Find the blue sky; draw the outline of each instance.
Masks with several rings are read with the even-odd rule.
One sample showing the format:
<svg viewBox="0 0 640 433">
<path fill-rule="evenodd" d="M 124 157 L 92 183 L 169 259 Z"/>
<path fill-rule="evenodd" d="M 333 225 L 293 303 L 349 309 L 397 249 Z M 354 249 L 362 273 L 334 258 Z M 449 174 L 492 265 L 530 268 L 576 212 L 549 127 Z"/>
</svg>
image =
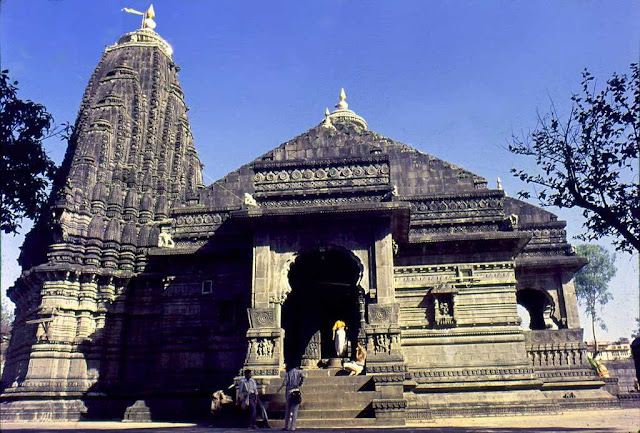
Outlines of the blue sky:
<svg viewBox="0 0 640 433">
<path fill-rule="evenodd" d="M 321 121 L 325 107 L 336 104 L 341 86 L 347 90 L 349 106 L 366 119 L 371 129 L 484 176 L 494 185 L 498 176 L 511 196 L 527 187 L 508 174 L 511 167 L 529 167 L 532 162 L 510 155 L 506 148 L 509 137 L 535 128 L 537 112 L 546 112 L 552 99 L 560 112 L 567 112 L 570 94 L 579 90 L 582 69 L 586 67 L 603 83 L 614 71 L 624 72 L 640 55 L 640 1 L 398 1 L 315 1 L 180 1 L 154 1 L 158 33 L 172 44 L 190 111 L 190 122 L 208 183 Z M 85 86 L 105 47 L 139 26 L 139 17 L 120 12 L 122 6 L 145 10 L 149 3 L 138 1 L 32 1 L 4 0 L 0 7 L 1 66 L 19 81 L 20 96 L 43 103 L 58 121 L 74 121 Z M 604 311 L 610 332 L 601 334 L 608 339 L 628 335 L 639 309 L 638 256 L 618 255 L 618 275 L 611 286 L 615 299 Z M 20 272 L 15 261 L 23 237 L 2 236 L 2 289 L 9 287 Z M 569 236 L 581 231 L 581 213 L 561 210 L 557 215 L 568 221 Z M 65 152 L 64 142 L 48 141 L 47 149 L 58 163 Z"/>
</svg>

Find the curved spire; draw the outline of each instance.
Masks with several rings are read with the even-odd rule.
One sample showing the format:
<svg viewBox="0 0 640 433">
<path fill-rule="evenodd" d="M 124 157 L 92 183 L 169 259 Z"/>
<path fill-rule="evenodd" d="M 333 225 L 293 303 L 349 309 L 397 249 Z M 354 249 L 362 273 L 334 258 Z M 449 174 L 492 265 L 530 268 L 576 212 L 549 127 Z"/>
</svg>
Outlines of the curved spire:
<svg viewBox="0 0 640 433">
<path fill-rule="evenodd" d="M 339 102 L 335 105 L 336 109 L 327 117 L 325 113 L 326 118 L 333 124 L 336 123 L 333 121 L 339 120 L 346 121 L 357 124 L 366 130 L 368 127 L 367 122 L 353 111 L 348 108 L 349 106 L 346 100 L 346 93 L 343 87 L 340 93 L 340 98 Z M 328 121 L 326 120 L 322 123 L 324 124 Z"/>
</svg>

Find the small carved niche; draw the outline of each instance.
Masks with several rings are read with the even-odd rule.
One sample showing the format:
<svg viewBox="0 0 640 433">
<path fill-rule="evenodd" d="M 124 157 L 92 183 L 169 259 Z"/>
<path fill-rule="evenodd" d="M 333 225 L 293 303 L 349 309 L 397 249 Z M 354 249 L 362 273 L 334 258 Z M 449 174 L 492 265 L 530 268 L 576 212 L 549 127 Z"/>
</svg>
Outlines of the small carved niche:
<svg viewBox="0 0 640 433">
<path fill-rule="evenodd" d="M 453 299 L 453 294 L 449 293 L 442 293 L 434 295 L 434 325 L 439 328 L 444 327 L 451 327 L 455 326 L 455 321 L 453 313 L 454 306 Z"/>
<path fill-rule="evenodd" d="M 454 313 L 454 302 L 456 289 L 448 285 L 442 285 L 431 289 L 425 298 L 426 304 L 426 316 L 429 328 L 450 328 L 456 325 Z"/>
<path fill-rule="evenodd" d="M 458 277 L 462 279 L 469 279 L 473 277 L 473 272 L 472 268 L 468 267 L 458 267 L 457 270 Z"/>
</svg>

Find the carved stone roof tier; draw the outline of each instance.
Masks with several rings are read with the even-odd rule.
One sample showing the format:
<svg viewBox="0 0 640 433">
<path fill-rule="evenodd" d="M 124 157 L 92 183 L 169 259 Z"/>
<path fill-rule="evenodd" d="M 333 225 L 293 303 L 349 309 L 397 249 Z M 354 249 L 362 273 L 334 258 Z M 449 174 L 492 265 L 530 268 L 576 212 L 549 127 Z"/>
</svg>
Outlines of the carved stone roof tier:
<svg viewBox="0 0 640 433">
<path fill-rule="evenodd" d="M 517 229 L 530 234 L 532 238 L 520 255 L 519 264 L 538 263 L 542 260 L 552 261 L 559 258 L 566 257 L 576 258 L 566 238 L 566 222 L 558 220 L 557 216 L 550 212 L 520 200 L 506 197 L 504 204 L 505 215 L 518 215 Z M 570 260 L 570 267 L 582 267 L 586 262 L 580 260 L 575 263 Z"/>
</svg>

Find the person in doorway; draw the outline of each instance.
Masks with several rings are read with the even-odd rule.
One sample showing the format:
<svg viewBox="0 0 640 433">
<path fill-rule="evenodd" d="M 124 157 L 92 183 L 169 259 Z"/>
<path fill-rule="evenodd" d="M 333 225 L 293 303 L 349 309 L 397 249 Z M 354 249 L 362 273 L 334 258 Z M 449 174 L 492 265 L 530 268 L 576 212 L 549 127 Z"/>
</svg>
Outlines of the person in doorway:
<svg viewBox="0 0 640 433">
<path fill-rule="evenodd" d="M 257 417 L 257 409 L 259 408 L 261 412 L 262 418 L 266 428 L 270 428 L 268 421 L 267 412 L 259 398 L 258 394 L 257 383 L 252 377 L 252 370 L 246 369 L 244 373 L 244 377 L 240 382 L 238 392 L 238 398 L 243 409 L 250 409 L 250 423 L 249 428 L 253 429 L 257 429 L 256 419 Z"/>
<path fill-rule="evenodd" d="M 356 357 L 355 361 L 351 362 L 345 362 L 343 365 L 344 369 L 350 372 L 349 376 L 353 376 L 358 375 L 363 372 L 366 359 L 367 352 L 361 342 L 357 342 Z"/>
<path fill-rule="evenodd" d="M 287 364 L 286 369 L 287 371 L 282 384 L 278 390 L 279 392 L 284 386 L 285 390 L 286 407 L 285 414 L 285 424 L 283 430 L 295 431 L 298 411 L 301 401 L 301 389 L 304 379 L 304 374 L 295 364 Z"/>
<path fill-rule="evenodd" d="M 333 337 L 335 345 L 336 354 L 338 358 L 344 358 L 347 354 L 346 326 L 345 322 L 341 320 L 337 320 L 334 324 L 332 329 L 333 333 Z"/>
</svg>

